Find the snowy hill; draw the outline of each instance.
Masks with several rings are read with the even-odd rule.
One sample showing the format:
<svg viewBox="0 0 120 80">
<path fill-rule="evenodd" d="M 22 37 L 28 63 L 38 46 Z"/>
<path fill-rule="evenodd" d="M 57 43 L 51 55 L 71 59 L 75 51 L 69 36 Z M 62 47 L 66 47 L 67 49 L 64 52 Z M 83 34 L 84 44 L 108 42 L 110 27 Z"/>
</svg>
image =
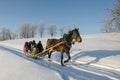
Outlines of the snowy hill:
<svg viewBox="0 0 120 80">
<path fill-rule="evenodd" d="M 15 40 L 1 41 L 0 44 L 0 73 L 0 80 L 120 80 L 120 37 L 120 33 L 111 33 L 107 34 L 100 34 L 86 35 L 82 35 L 83 42 L 81 43 L 77 43 L 76 41 L 75 45 L 73 45 L 70 52 L 72 57 L 71 61 L 65 64 L 67 66 L 63 67 L 60 64 L 60 57 L 59 52 L 54 52 L 54 54 L 52 56 L 52 60 L 51 62 L 47 61 L 47 56 L 39 60 L 36 60 L 24 55 L 23 50 L 22 52 L 24 43 L 26 41 L 34 40 L 32 39 L 21 39 Z M 39 38 L 41 39 L 35 38 L 35 39 L 37 43 L 40 39 L 43 44 L 44 48 L 46 46 L 46 42 L 47 38 Z"/>
</svg>

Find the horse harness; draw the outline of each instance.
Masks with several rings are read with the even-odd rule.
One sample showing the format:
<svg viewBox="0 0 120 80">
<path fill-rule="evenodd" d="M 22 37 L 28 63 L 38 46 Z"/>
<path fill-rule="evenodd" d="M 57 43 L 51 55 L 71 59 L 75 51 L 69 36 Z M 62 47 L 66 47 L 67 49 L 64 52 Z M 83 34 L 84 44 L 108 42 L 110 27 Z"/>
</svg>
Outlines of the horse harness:
<svg viewBox="0 0 120 80">
<path fill-rule="evenodd" d="M 72 43 L 73 44 L 75 43 L 71 41 L 68 34 L 64 34 L 63 37 L 63 39 L 62 39 L 65 43 L 67 46 L 67 47 L 71 47 Z"/>
</svg>

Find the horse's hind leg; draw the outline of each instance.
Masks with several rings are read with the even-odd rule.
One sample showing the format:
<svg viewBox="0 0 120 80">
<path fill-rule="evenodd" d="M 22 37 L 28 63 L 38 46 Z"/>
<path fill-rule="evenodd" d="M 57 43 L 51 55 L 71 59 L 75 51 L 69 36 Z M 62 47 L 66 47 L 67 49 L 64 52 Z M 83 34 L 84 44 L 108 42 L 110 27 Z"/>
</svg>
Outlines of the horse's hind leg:
<svg viewBox="0 0 120 80">
<path fill-rule="evenodd" d="M 48 52 L 48 61 L 51 61 L 51 55 L 52 51 L 50 52 Z"/>
<path fill-rule="evenodd" d="M 69 51 L 68 53 L 67 51 L 66 53 L 68 57 L 68 59 L 64 61 L 64 63 L 68 62 L 71 58 L 70 55 Z"/>
</svg>

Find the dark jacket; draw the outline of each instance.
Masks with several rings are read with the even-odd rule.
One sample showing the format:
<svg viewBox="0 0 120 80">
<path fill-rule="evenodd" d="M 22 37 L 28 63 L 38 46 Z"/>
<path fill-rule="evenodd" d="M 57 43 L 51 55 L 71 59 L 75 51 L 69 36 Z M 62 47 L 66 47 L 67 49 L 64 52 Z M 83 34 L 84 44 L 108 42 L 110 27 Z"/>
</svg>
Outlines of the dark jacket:
<svg viewBox="0 0 120 80">
<path fill-rule="evenodd" d="M 31 40 L 28 44 L 28 48 L 31 52 L 31 48 L 32 42 Z"/>
<path fill-rule="evenodd" d="M 36 48 L 36 43 L 34 39 L 32 43 L 33 48 Z"/>
<path fill-rule="evenodd" d="M 37 45 L 38 52 L 42 52 L 44 50 L 42 44 L 40 40 Z"/>
</svg>

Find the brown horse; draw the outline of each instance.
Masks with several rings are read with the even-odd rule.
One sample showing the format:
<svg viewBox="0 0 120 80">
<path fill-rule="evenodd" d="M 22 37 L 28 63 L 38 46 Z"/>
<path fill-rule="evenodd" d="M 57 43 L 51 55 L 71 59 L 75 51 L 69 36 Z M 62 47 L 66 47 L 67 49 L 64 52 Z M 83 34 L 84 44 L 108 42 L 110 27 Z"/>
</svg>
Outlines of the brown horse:
<svg viewBox="0 0 120 80">
<path fill-rule="evenodd" d="M 52 47 L 58 43 L 63 42 L 61 41 L 65 42 L 59 45 L 60 46 L 55 47 L 48 51 L 48 56 L 49 60 L 51 57 L 51 53 L 54 51 L 59 51 L 61 54 L 61 65 L 64 66 L 63 61 L 63 54 L 65 51 L 66 55 L 67 53 L 68 59 L 64 61 L 64 63 L 68 62 L 71 58 L 70 54 L 70 50 L 73 43 L 74 43 L 73 40 L 74 39 L 78 42 L 82 42 L 82 39 L 79 33 L 79 29 L 76 29 L 76 28 L 68 32 L 68 34 L 65 34 L 64 33 L 63 38 L 57 39 L 48 39 L 47 42 L 46 49 L 50 48 L 51 47 Z"/>
</svg>

